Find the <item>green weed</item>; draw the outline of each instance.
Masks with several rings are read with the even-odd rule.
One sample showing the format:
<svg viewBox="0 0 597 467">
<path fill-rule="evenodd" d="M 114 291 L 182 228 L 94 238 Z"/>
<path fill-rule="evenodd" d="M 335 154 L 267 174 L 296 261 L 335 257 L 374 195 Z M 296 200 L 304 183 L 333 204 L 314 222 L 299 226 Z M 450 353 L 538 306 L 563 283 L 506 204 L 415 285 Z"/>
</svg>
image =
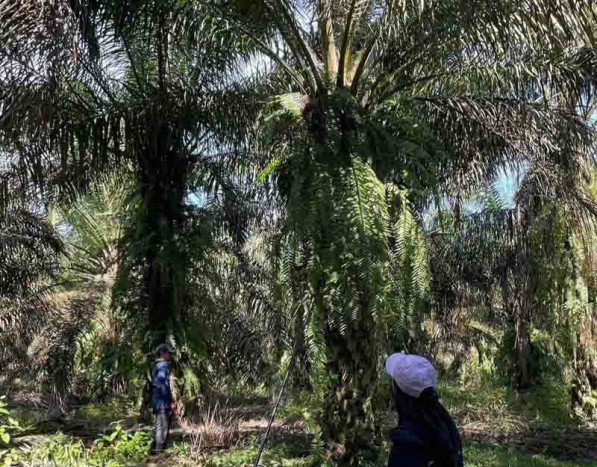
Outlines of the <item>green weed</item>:
<svg viewBox="0 0 597 467">
<path fill-rule="evenodd" d="M 6 399 L 3 395 L 0 399 L 0 463 L 8 465 L 12 463 L 11 449 L 9 449 L 13 434 L 21 430 L 21 427 L 18 421 L 13 418 L 6 402 Z"/>
<path fill-rule="evenodd" d="M 0 446 L 9 444 L 11 440 L 11 434 L 21 429 L 19 422 L 12 416 L 10 411 L 9 411 L 5 396 L 0 396 Z"/>
<path fill-rule="evenodd" d="M 537 455 L 525 454 L 514 451 L 499 445 L 487 445 L 471 444 L 465 448 L 465 467 L 597 467 L 597 462 L 591 461 L 564 461 L 546 457 L 541 455 Z"/>
<path fill-rule="evenodd" d="M 111 433 L 104 435 L 98 440 L 96 440 L 92 449 L 92 454 L 125 463 L 128 461 L 141 461 L 148 451 L 151 441 L 150 435 L 147 432 L 141 431 L 130 432 L 123 429 L 119 423 L 112 423 L 113 429 Z"/>
<path fill-rule="evenodd" d="M 137 415 L 138 411 L 136 403 L 129 398 L 119 397 L 114 397 L 103 403 L 92 403 L 73 409 L 73 417 L 78 419 L 97 420 L 116 420 L 128 417 L 133 417 Z"/>
<path fill-rule="evenodd" d="M 497 445 L 487 445 L 471 444 L 465 447 L 465 467 L 597 467 L 597 462 L 589 461 L 564 461 L 550 458 L 540 455 L 525 454 Z M 264 467 L 327 467 L 329 464 L 319 456 L 305 455 L 298 457 L 294 457 L 288 454 L 293 451 L 285 443 L 281 443 L 264 452 L 260 465 Z M 248 467 L 252 466 L 257 451 L 256 447 L 248 449 L 233 450 L 226 453 L 204 457 L 200 465 L 207 467 Z M 371 467 L 385 467 L 387 463 L 386 453 L 380 453 L 377 460 L 367 463 Z"/>
<path fill-rule="evenodd" d="M 89 447 L 85 446 L 81 440 L 77 440 L 60 433 L 51 436 L 44 442 L 36 444 L 30 447 L 18 449 L 13 448 L 6 455 L 4 460 L 7 467 L 12 462 L 19 461 L 31 467 L 43 466 L 48 467 L 123 467 L 132 463 L 141 462 L 148 451 L 151 439 L 147 433 L 139 431 L 133 433 L 125 430 L 116 422 L 112 427 L 112 431 L 102 436 Z"/>
<path fill-rule="evenodd" d="M 488 383 L 462 386 L 449 382 L 443 382 L 439 388 L 443 402 L 446 407 L 459 421 L 461 425 L 474 424 L 478 427 L 490 422 L 492 430 L 509 430 L 530 427 L 542 427 L 561 428 L 574 425 L 578 422 L 573 418 L 571 408 L 570 389 L 568 385 L 554 382 L 545 382 L 529 391 L 517 392 L 507 387 Z"/>
</svg>

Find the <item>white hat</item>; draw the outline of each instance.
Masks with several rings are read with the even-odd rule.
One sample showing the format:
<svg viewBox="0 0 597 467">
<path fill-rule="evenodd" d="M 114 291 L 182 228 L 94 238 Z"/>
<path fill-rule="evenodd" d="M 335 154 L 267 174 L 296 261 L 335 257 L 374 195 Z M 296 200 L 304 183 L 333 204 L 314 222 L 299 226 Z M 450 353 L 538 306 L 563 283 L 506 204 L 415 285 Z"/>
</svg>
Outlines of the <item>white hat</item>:
<svg viewBox="0 0 597 467">
<path fill-rule="evenodd" d="M 402 352 L 393 354 L 388 357 L 385 363 L 386 372 L 394 379 L 401 390 L 408 395 L 418 398 L 423 391 L 430 387 L 435 387 L 437 380 L 437 372 L 430 362 L 426 358 L 416 355 L 407 355 Z"/>
</svg>

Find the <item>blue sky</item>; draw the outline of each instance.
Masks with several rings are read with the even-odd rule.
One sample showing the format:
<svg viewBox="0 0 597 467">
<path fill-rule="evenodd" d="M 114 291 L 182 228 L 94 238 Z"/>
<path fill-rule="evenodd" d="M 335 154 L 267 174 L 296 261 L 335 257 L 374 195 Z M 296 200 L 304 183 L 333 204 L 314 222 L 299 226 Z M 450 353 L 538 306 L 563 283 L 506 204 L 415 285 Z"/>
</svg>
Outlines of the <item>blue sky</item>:
<svg viewBox="0 0 597 467">
<path fill-rule="evenodd" d="M 510 170 L 502 170 L 494 183 L 494 185 L 502 199 L 503 204 L 509 207 L 513 207 L 514 201 L 514 196 L 519 187 L 522 174 L 521 170 L 516 171 Z"/>
</svg>

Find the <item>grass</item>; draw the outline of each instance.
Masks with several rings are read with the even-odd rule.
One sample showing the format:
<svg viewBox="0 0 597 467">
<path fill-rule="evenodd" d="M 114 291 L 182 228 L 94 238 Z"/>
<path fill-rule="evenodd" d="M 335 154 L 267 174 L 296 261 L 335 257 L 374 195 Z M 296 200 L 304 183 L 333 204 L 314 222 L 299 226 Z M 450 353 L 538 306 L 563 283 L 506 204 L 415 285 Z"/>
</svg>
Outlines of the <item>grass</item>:
<svg viewBox="0 0 597 467">
<path fill-rule="evenodd" d="M 36 446 L 35 451 L 24 457 L 31 465 L 65 466 L 80 467 L 91 465 L 106 465 L 122 467 L 126 465 L 140 465 L 142 451 L 146 450 L 147 438 L 129 435 L 120 439 L 112 440 L 113 435 L 104 437 L 109 445 L 100 449 L 87 450 L 79 443 L 58 435 L 44 445 Z M 483 445 L 472 443 L 465 447 L 465 467 L 597 467 L 597 461 L 558 460 L 539 455 L 524 454 L 498 445 Z M 173 451 L 164 465 L 187 467 L 251 467 L 258 449 L 254 446 L 249 448 L 238 448 L 222 453 L 191 458 L 182 451 L 178 452 Z M 302 454 L 290 442 L 281 442 L 265 450 L 262 456 L 260 466 L 265 467 L 328 467 L 328 464 L 322 462 L 320 457 Z M 385 467 L 387 463 L 384 452 L 376 463 L 369 463 L 367 467 Z"/>
<path fill-rule="evenodd" d="M 440 385 L 440 391 L 444 405 L 459 421 L 462 426 L 468 426 L 475 428 L 507 431 L 541 427 L 557 429 L 574 426 L 578 423 L 572 416 L 570 408 L 570 389 L 568 385 L 552 382 L 546 382 L 527 392 L 516 392 L 504 386 L 485 384 L 462 386 L 452 383 L 445 383 Z"/>
<path fill-rule="evenodd" d="M 473 443 L 466 446 L 464 454 L 465 458 L 465 467 L 597 467 L 597 462 L 593 461 L 566 460 L 559 460 L 539 455 L 534 455 L 522 453 L 497 445 L 482 445 Z M 313 456 L 303 456 L 295 457 L 290 454 L 292 450 L 287 443 L 281 443 L 266 450 L 263 454 L 260 465 L 264 467 L 313 467 L 322 466 L 321 461 Z M 203 457 L 201 463 L 196 465 L 201 465 L 205 467 L 252 467 L 257 452 L 256 448 L 245 448 L 232 450 L 222 454 L 217 454 Z M 374 464 L 370 464 L 369 467 L 384 467 L 388 464 L 384 454 L 381 460 Z M 176 462 L 171 465 L 178 465 Z"/>
<path fill-rule="evenodd" d="M 244 414 L 217 403 L 212 407 L 207 408 L 199 423 L 193 423 L 188 420 L 180 420 L 180 425 L 189 436 L 190 440 L 187 444 L 192 455 L 200 455 L 203 447 L 222 446 L 227 446 L 231 447 L 236 445 L 240 438 L 239 427 Z"/>
<path fill-rule="evenodd" d="M 566 461 L 550 458 L 540 455 L 533 455 L 521 453 L 514 451 L 499 445 L 487 445 L 471 444 L 465 448 L 465 467 L 597 467 L 597 462 L 593 461 L 586 461 L 574 460 Z"/>
<path fill-rule="evenodd" d="M 74 419 L 97 420 L 117 420 L 132 417 L 136 417 L 138 413 L 138 408 L 136 402 L 130 398 L 122 397 L 113 397 L 107 401 L 99 403 L 91 403 L 78 407 L 74 408 L 72 415 Z"/>
<path fill-rule="evenodd" d="M 444 404 L 457 418 L 461 427 L 472 432 L 514 434 L 509 439 L 471 436 L 465 443 L 465 467 L 597 467 L 597 461 L 573 460 L 577 456 L 591 457 L 591 431 L 583 430 L 569 414 L 569 388 L 564 384 L 546 383 L 526 393 L 517 393 L 505 387 L 487 384 L 461 386 L 454 383 L 443 383 L 440 388 Z M 239 431 L 239 422 L 231 414 L 237 412 L 213 408 L 185 429 L 186 437 L 174 446 L 159 464 L 186 467 L 252 467 L 257 451 L 258 431 Z M 142 460 L 148 441 L 146 435 L 128 433 L 122 430 L 114 429 L 106 435 L 99 431 L 84 446 L 77 437 L 51 437 L 28 454 L 22 454 L 27 461 L 50 458 L 58 463 L 46 465 L 90 465 L 88 461 L 112 462 L 110 466 L 124 466 L 129 459 Z M 318 444 L 313 451 L 312 437 L 306 436 L 317 427 L 307 403 L 281 408 L 278 415 L 283 422 L 263 454 L 260 465 L 264 467 L 328 467 L 320 454 L 322 449 Z M 101 404 L 90 404 L 76 409 L 71 420 L 73 424 L 95 422 L 132 416 L 136 413 L 134 402 L 123 398 L 116 398 Z M 385 442 L 383 448 L 376 448 L 372 460 L 362 464 L 368 467 L 386 467 L 388 446 Z M 561 432 L 572 433 L 576 438 L 563 437 Z M 192 435 L 195 431 L 200 435 L 195 437 L 195 444 L 200 440 L 199 446 L 194 445 Z M 498 439 L 514 444 L 489 443 Z M 580 435 L 584 435 L 580 444 L 574 442 Z M 535 439 L 536 429 L 539 429 L 539 438 Z M 72 459 L 72 464 L 65 463 L 65 459 Z"/>
</svg>

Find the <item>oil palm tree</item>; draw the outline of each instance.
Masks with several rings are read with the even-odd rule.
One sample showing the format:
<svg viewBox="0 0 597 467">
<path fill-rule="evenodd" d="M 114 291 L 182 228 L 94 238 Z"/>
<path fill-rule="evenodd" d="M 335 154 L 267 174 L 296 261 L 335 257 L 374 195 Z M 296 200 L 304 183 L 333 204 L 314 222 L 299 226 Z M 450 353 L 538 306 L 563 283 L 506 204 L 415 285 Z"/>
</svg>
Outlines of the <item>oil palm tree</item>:
<svg viewBox="0 0 597 467">
<path fill-rule="evenodd" d="M 1 36 L 0 68 L 1 106 L 0 141 L 4 157 L 2 204 L 7 206 L 18 196 L 26 200 L 41 196 L 48 205 L 87 190 L 93 181 L 117 174 L 136 177 L 137 213 L 128 230 L 129 254 L 134 256 L 126 272 L 139 278 L 140 289 L 130 309 L 144 314 L 146 325 L 145 347 L 147 351 L 166 339 L 175 339 L 181 332 L 180 311 L 185 302 L 184 293 L 188 265 L 179 240 L 191 213 L 186 197 L 193 171 L 219 155 L 235 152 L 234 138 L 242 138 L 241 131 L 231 131 L 235 122 L 252 109 L 250 96 L 243 100 L 247 105 L 240 107 L 236 105 L 243 90 L 237 79 L 230 78 L 238 71 L 240 43 L 208 13 L 201 2 L 146 2 L 141 5 L 123 1 L 104 2 L 58 2 L 53 9 L 36 2 L 3 5 L 0 20 L 7 25 Z M 228 145 L 215 145 L 225 129 Z"/>
<path fill-rule="evenodd" d="M 50 306 L 48 299 L 49 287 L 58 277 L 60 260 L 66 252 L 64 244 L 58 233 L 44 217 L 21 209 L 15 210 L 10 209 L 0 219 L 0 363 L 4 368 L 8 381 L 15 376 L 21 376 L 27 372 L 27 348 L 42 327 Z"/>
<path fill-rule="evenodd" d="M 549 0 L 509 1 L 370 1 L 214 0 L 209 4 L 255 46 L 271 93 L 278 95 L 269 102 L 283 118 L 283 126 L 267 136 L 274 153 L 271 159 L 262 161 L 266 173 L 275 176 L 286 204 L 289 228 L 311 247 L 312 255 L 308 286 L 315 306 L 313 316 L 324 342 L 329 379 L 322 420 L 324 437 L 335 447 L 339 464 L 358 464 L 358 450 L 368 431 L 371 395 L 376 382 L 386 280 L 390 270 L 388 242 L 389 206 L 385 183 L 406 189 L 415 207 L 435 194 L 445 193 L 458 204 L 482 182 L 493 179 L 498 169 L 528 160 L 574 176 L 583 171 L 594 144 L 592 128 L 577 111 L 590 101 L 595 81 L 595 10 L 587 0 L 566 4 Z M 576 176 L 567 184 L 572 191 Z"/>
<path fill-rule="evenodd" d="M 123 233 L 122 225 L 128 210 L 132 209 L 126 198 L 132 181 L 127 184 L 118 179 L 94 185 L 88 193 L 52 209 L 50 216 L 61 232 L 68 254 L 62 265 L 59 281 L 56 285 L 69 306 L 55 315 L 40 337 L 46 361 L 43 366 L 55 370 L 49 372 L 51 383 L 65 395 L 75 392 L 80 395 L 95 396 L 121 392 L 130 378 L 132 354 L 141 350 L 129 344 L 137 337 L 133 331 L 134 326 L 117 307 L 114 295 L 119 262 L 119 246 Z M 77 310 L 78 303 L 86 305 Z"/>
<path fill-rule="evenodd" d="M 536 382 L 542 376 L 533 357 L 531 330 L 538 328 L 557 333 L 564 329 L 573 334 L 574 318 L 570 318 L 569 292 L 577 289 L 582 274 L 580 265 L 585 243 L 594 236 L 596 200 L 589 190 L 589 182 L 577 179 L 574 190 L 570 190 L 570 180 L 559 180 L 559 171 L 539 164 L 534 164 L 527 168 L 513 199 L 513 205 L 503 205 L 496 187 L 481 192 L 477 199 L 476 211 L 467 213 L 457 220 L 452 211 L 441 211 L 430 227 L 428 241 L 430 253 L 436 260 L 430 265 L 432 305 L 446 332 L 455 335 L 454 318 L 457 309 L 465 310 L 463 340 L 474 339 L 473 334 L 487 326 L 504 332 L 504 355 L 511 355 L 512 382 L 519 388 L 525 388 Z M 560 330 L 549 328 L 553 322 L 559 322 Z"/>
<path fill-rule="evenodd" d="M 75 199 L 67 206 L 55 207 L 48 216 L 35 215 L 21 211 L 14 213 L 11 208 L 1 220 L 8 223 L 2 227 L 2 274 L 1 313 L 3 348 L 2 362 L 6 368 L 9 382 L 18 377 L 50 396 L 49 412 L 60 416 L 69 403 L 78 360 L 93 347 L 90 342 L 105 324 L 105 335 L 116 335 L 110 327 L 117 327 L 120 323 L 110 317 L 112 311 L 111 294 L 118 262 L 116 251 L 120 234 L 118 217 L 124 198 L 122 189 L 118 190 L 114 186 L 102 185 L 93 190 L 93 194 Z M 98 389 L 96 384 L 81 393 L 89 394 Z M 81 344 L 86 338 L 88 346 Z"/>
<path fill-rule="evenodd" d="M 343 465 L 357 464 L 359 448 L 371 425 L 371 403 L 381 351 L 379 338 L 387 321 L 388 278 L 392 273 L 393 211 L 405 205 L 395 193 L 405 189 L 414 212 L 435 193 L 447 193 L 456 203 L 503 167 L 522 161 L 534 161 L 542 167 L 553 167 L 572 191 L 593 144 L 593 131 L 579 112 L 590 104 L 595 75 L 594 10 L 588 0 L 562 4 L 553 0 L 504 1 L 364 1 L 210 0 L 200 4 L 193 2 L 71 2 L 45 11 L 34 2 L 1 10 L 7 33 L 2 36 L 2 101 L 1 142 L 14 160 L 4 179 L 3 196 L 43 189 L 47 194 L 84 187 L 94 175 L 128 165 L 137 173 L 142 207 L 139 217 L 137 267 L 143 285 L 142 308 L 148 310 L 148 347 L 176 325 L 186 267 L 176 236 L 185 219 L 185 181 L 198 152 L 255 144 L 254 162 L 266 167 L 259 178 L 275 178 L 289 229 L 310 252 L 304 290 L 310 297 L 309 325 L 323 346 L 328 375 L 322 422 L 324 436 Z M 255 100 L 283 121 L 278 131 L 247 140 Z M 256 81 L 247 93 L 235 91 L 241 81 Z M 251 58 L 239 69 L 229 53 Z"/>
</svg>

